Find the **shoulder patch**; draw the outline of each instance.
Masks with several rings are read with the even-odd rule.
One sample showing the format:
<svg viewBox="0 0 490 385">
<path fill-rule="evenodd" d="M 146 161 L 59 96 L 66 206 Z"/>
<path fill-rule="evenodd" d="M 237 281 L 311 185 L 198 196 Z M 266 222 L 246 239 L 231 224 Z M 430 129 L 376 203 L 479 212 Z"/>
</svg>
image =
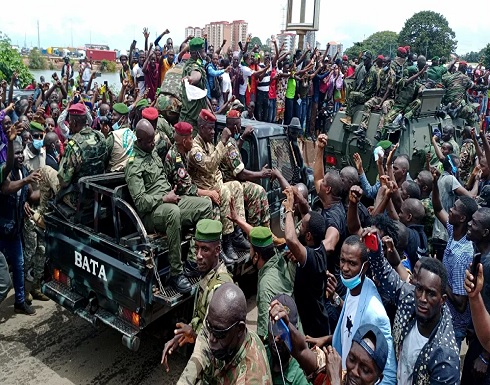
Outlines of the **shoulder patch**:
<svg viewBox="0 0 490 385">
<path fill-rule="evenodd" d="M 186 170 L 183 168 L 179 168 L 177 172 L 177 173 L 180 178 L 184 178 L 186 175 Z"/>
<path fill-rule="evenodd" d="M 197 162 L 201 162 L 202 160 L 202 154 L 201 152 L 197 152 L 194 157 L 195 157 L 195 159 Z"/>
<path fill-rule="evenodd" d="M 73 146 L 75 145 L 75 141 L 74 140 L 70 140 L 68 143 L 68 145 Z"/>
<path fill-rule="evenodd" d="M 237 158 L 237 154 L 238 155 L 236 150 L 232 150 L 229 155 L 230 159 L 234 159 Z"/>
<path fill-rule="evenodd" d="M 180 155 L 177 155 L 175 159 L 175 162 L 178 163 L 182 162 L 182 159 Z"/>
<path fill-rule="evenodd" d="M 135 157 L 134 156 L 130 156 L 128 159 L 128 163 L 132 163 L 133 162 Z"/>
</svg>

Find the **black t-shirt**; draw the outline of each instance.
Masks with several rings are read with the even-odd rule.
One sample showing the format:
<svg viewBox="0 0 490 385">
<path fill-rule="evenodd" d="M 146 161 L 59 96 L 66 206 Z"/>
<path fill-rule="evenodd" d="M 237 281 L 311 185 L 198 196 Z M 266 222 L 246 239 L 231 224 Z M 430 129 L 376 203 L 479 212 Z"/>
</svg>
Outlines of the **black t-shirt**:
<svg viewBox="0 0 490 385">
<path fill-rule="evenodd" d="M 366 228 L 372 226 L 372 218 L 366 206 L 361 202 L 359 202 L 358 205 L 358 215 L 360 222 L 362 228 Z M 348 204 L 350 203 L 347 203 L 344 207 L 346 214 L 348 210 Z M 351 235 L 348 231 L 348 229 L 345 231 L 350 235 Z"/>
<path fill-rule="evenodd" d="M 412 272 L 416 262 L 422 257 L 428 257 L 428 244 L 427 237 L 425 233 L 423 225 L 411 225 L 407 227 L 408 233 L 408 243 L 405 250 L 406 256 L 410 262 Z"/>
<path fill-rule="evenodd" d="M 298 266 L 296 270 L 294 289 L 294 293 L 297 306 L 300 317 L 305 334 L 314 337 L 327 336 L 329 332 L 328 315 L 324 305 L 326 277 L 325 271 L 327 270 L 327 260 L 326 251 L 322 243 L 317 249 L 306 247 L 307 258 L 304 266 Z"/>
<path fill-rule="evenodd" d="M 50 166 L 51 167 L 55 170 L 58 171 L 59 169 L 59 165 L 55 159 L 49 154 L 47 154 L 46 159 L 46 165 Z"/>
</svg>

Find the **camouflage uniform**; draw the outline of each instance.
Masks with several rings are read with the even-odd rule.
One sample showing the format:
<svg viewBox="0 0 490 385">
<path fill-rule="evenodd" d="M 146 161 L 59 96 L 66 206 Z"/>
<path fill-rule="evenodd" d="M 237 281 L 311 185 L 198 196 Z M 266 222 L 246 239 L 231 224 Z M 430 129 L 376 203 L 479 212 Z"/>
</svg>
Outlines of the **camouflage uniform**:
<svg viewBox="0 0 490 385">
<path fill-rule="evenodd" d="M 245 209 L 247 216 L 247 222 L 254 227 L 259 226 L 263 226 L 268 227 L 270 220 L 269 204 L 265 190 L 261 185 L 250 181 L 239 181 L 242 186 Z M 226 145 L 226 154 L 221 163 L 220 168 L 225 182 L 236 181 L 236 176 L 245 169 L 240 152 L 235 139 L 230 137 Z"/>
<path fill-rule="evenodd" d="M 198 196 L 198 188 L 193 182 L 187 171 L 187 157 L 180 154 L 176 145 L 177 144 L 173 144 L 167 153 L 163 163 L 164 171 L 171 186 L 177 186 L 176 194 L 179 195 Z"/>
<path fill-rule="evenodd" d="M 360 127 L 367 130 L 369 124 L 370 114 L 373 109 L 378 105 L 380 105 L 386 92 L 389 86 L 391 87 L 391 91 L 384 102 L 382 104 L 380 120 L 377 128 L 382 128 L 384 124 L 384 117 L 392 107 L 394 103 L 393 96 L 394 98 L 394 89 L 396 76 L 392 69 L 388 69 L 387 73 L 386 71 L 380 70 L 379 75 L 379 88 L 377 94 L 379 96 L 375 96 L 364 103 L 364 107 L 363 112 L 361 119 Z"/>
<path fill-rule="evenodd" d="M 255 332 L 248 329 L 244 342 L 228 365 L 221 361 L 214 359 L 210 350 L 208 342 L 208 331 L 204 327 L 198 335 L 194 352 L 189 361 L 177 384 L 178 385 L 195 385 L 198 379 L 202 384 L 213 385 L 249 384 L 258 385 L 272 385 L 271 375 L 268 362 L 266 350 L 262 342 Z M 206 362 L 203 367 L 196 359 L 195 354 L 197 346 L 200 352 L 206 355 Z"/>
<path fill-rule="evenodd" d="M 243 189 L 240 183 L 236 181 L 230 181 L 224 184 L 221 172 L 218 167 L 226 153 L 226 149 L 221 141 L 215 146 L 211 143 L 206 143 L 198 134 L 193 141 L 193 145 L 188 157 L 188 171 L 194 183 L 201 189 L 218 191 L 220 194 L 221 204 L 219 208 L 219 214 L 223 227 L 223 235 L 230 235 L 234 230 L 234 225 L 227 217 L 230 212 L 229 206 L 232 195 L 233 196 L 236 208 L 239 215 L 245 217 L 244 206 Z"/>
<path fill-rule="evenodd" d="M 374 65 L 372 65 L 368 72 L 365 75 L 363 80 L 359 86 L 355 91 L 351 91 L 347 100 L 345 113 L 347 117 L 352 117 L 352 108 L 357 105 L 363 104 L 373 96 L 375 95 L 377 89 L 378 79 L 378 72 Z"/>
<path fill-rule="evenodd" d="M 182 62 L 177 64 L 166 72 L 164 80 L 162 82 L 160 89 L 160 93 L 171 95 L 176 97 L 180 102 L 182 99 L 182 90 L 183 92 L 182 83 L 182 79 L 183 69 L 185 64 L 186 63 Z"/>
<path fill-rule="evenodd" d="M 420 200 L 423 205 L 425 210 L 425 216 L 423 222 L 424 227 L 424 231 L 427 237 L 429 248 L 429 255 L 433 254 L 432 253 L 432 240 L 433 228 L 435 219 L 435 215 L 432 203 L 431 197 L 426 198 Z M 412 268 L 413 270 L 413 265 Z"/>
<path fill-rule="evenodd" d="M 84 127 L 81 131 L 77 133 L 70 139 L 60 162 L 59 171 L 57 172 L 49 166 L 42 167 L 40 170 L 41 175 L 40 186 L 40 198 L 39 213 L 42 214 L 46 211 L 47 206 L 47 202 L 54 192 L 56 195 L 60 189 L 60 178 L 64 183 L 75 185 L 82 176 L 103 174 L 105 169 L 105 160 L 107 152 L 107 147 L 105 138 L 99 131 L 93 130 L 89 127 Z M 64 202 L 73 208 L 77 208 L 78 200 L 78 192 L 73 192 L 64 196 Z"/>
<path fill-rule="evenodd" d="M 460 173 L 459 175 L 463 186 L 466 185 L 475 165 L 476 155 L 476 151 L 474 143 L 472 139 L 467 139 L 463 141 L 460 152 Z"/>
<path fill-rule="evenodd" d="M 403 78 L 403 74 L 406 67 L 407 67 L 406 60 L 407 59 L 403 58 L 397 56 L 391 63 L 390 65 L 390 69 L 395 73 L 395 81 L 397 82 Z"/>
<path fill-rule="evenodd" d="M 442 103 L 449 109 L 456 110 L 456 117 L 466 120 L 469 126 L 475 126 L 479 123 L 478 115 L 473 107 L 465 102 L 465 97 L 466 91 L 474 85 L 473 81 L 465 74 L 457 70 L 454 74 L 447 73 L 442 78 L 442 83 L 446 90 Z"/>
<path fill-rule="evenodd" d="M 181 81 L 182 97 L 182 106 L 179 119 L 181 121 L 185 121 L 193 126 L 193 136 L 197 136 L 197 121 L 200 111 L 207 108 L 207 98 L 205 97 L 198 100 L 189 101 L 185 89 L 185 84 Z M 206 89 L 207 80 L 205 68 L 192 58 L 185 63 L 182 73 L 182 78 L 190 76 L 193 71 L 198 71 L 201 75 L 201 79 L 195 86 L 205 91 Z"/>
<path fill-rule="evenodd" d="M 162 162 L 155 150 L 151 154 L 143 151 L 135 144 L 132 157 L 129 158 L 125 173 L 125 178 L 136 209 L 146 229 L 150 233 L 156 231 L 166 233 L 169 250 L 170 275 L 175 276 L 182 273 L 181 249 L 181 240 L 182 228 L 191 228 L 201 219 L 211 217 L 211 202 L 208 198 L 204 198 L 184 195 L 177 204 L 163 202 L 162 197 L 169 193 L 172 188 L 164 171 Z"/>
<path fill-rule="evenodd" d="M 413 114 L 420 106 L 421 103 L 419 99 L 414 100 L 415 95 L 418 88 L 416 82 L 414 81 L 407 83 L 408 78 L 404 78 L 397 82 L 396 89 L 396 95 L 394 101 L 394 105 L 388 113 L 385 118 L 385 123 L 391 123 L 400 113 L 404 114 L 405 118 L 409 119 Z"/>
<path fill-rule="evenodd" d="M 167 153 L 170 148 L 172 144 L 171 140 L 170 139 L 164 131 L 160 131 L 157 126 L 157 130 L 155 132 L 155 150 L 156 152 L 160 157 L 163 163 L 165 159 L 167 154 Z"/>
<path fill-rule="evenodd" d="M 173 144 L 174 130 L 173 126 L 161 115 L 162 112 L 167 111 L 173 112 L 179 115 L 181 110 L 182 105 L 181 101 L 173 95 L 165 94 L 159 94 L 156 104 L 156 107 L 160 114 L 157 123 L 157 130 L 166 134 Z M 179 91 L 180 89 L 180 83 L 179 85 Z"/>
</svg>

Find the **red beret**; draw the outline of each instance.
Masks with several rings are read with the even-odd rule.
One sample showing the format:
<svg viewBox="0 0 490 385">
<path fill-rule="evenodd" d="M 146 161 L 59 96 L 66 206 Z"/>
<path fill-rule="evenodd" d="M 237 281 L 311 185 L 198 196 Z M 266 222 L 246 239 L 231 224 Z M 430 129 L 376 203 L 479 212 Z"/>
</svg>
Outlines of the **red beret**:
<svg viewBox="0 0 490 385">
<path fill-rule="evenodd" d="M 142 117 L 148 120 L 156 120 L 158 117 L 158 112 L 156 108 L 152 107 L 148 107 L 148 108 L 143 109 L 142 113 Z"/>
<path fill-rule="evenodd" d="M 384 56 L 382 55 L 378 55 L 377 58 L 377 60 L 380 60 L 384 61 Z"/>
<path fill-rule="evenodd" d="M 347 55 L 343 55 L 342 57 L 342 61 L 343 60 L 347 61 L 348 60 L 348 56 Z"/>
<path fill-rule="evenodd" d="M 240 112 L 237 110 L 231 109 L 233 110 L 230 110 L 227 114 L 227 118 L 240 118 L 241 116 Z"/>
<path fill-rule="evenodd" d="M 460 67 L 465 67 L 469 64 L 465 61 L 460 61 L 459 64 Z"/>
<path fill-rule="evenodd" d="M 176 133 L 182 136 L 188 136 L 192 134 L 193 127 L 192 126 L 192 125 L 186 122 L 179 122 L 174 126 L 175 128 Z"/>
<path fill-rule="evenodd" d="M 408 45 L 404 47 L 407 52 L 411 50 L 409 49 L 412 48 Z"/>
<path fill-rule="evenodd" d="M 210 111 L 206 109 L 202 109 L 199 115 L 199 117 L 205 121 L 210 122 L 215 122 L 217 119 L 215 115 Z"/>
<path fill-rule="evenodd" d="M 81 116 L 86 114 L 86 109 L 84 104 L 82 103 L 76 103 L 69 107 L 68 112 L 72 115 L 77 115 Z"/>
<path fill-rule="evenodd" d="M 407 50 L 403 47 L 398 47 L 397 52 L 398 54 L 403 55 L 407 55 Z"/>
</svg>

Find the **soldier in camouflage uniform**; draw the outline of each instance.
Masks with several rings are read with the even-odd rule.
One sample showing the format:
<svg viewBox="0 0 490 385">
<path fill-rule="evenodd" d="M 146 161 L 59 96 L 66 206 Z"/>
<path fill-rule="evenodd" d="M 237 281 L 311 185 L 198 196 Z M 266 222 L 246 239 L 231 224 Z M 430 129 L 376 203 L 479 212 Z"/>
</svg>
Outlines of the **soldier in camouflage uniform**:
<svg viewBox="0 0 490 385">
<path fill-rule="evenodd" d="M 389 67 L 390 58 L 383 58 L 383 67 L 380 69 L 378 77 L 379 85 L 376 95 L 364 103 L 364 107 L 360 125 L 360 130 L 354 133 L 359 134 L 368 130 L 371 111 L 376 110 L 381 111 L 379 124 L 378 125 L 378 130 L 381 130 L 384 125 L 384 117 L 394 104 L 394 97 L 395 81 L 396 77 L 394 71 Z"/>
<path fill-rule="evenodd" d="M 427 74 L 428 79 L 432 81 L 437 85 L 442 84 L 442 78 L 447 72 L 447 68 L 443 65 L 440 64 L 440 59 L 438 56 L 434 56 L 436 57 L 433 57 L 431 67 L 428 69 Z"/>
<path fill-rule="evenodd" d="M 226 127 L 230 129 L 232 135 L 225 144 L 226 154 L 221 163 L 220 168 L 225 182 L 234 181 L 239 181 L 243 188 L 243 194 L 246 214 L 248 223 L 254 227 L 259 226 L 269 227 L 270 218 L 269 205 L 265 189 L 253 180 L 260 181 L 261 178 L 269 178 L 271 174 L 271 170 L 265 165 L 261 171 L 254 172 L 246 169 L 241 156 L 240 150 L 246 137 L 252 133 L 253 129 L 249 127 L 245 130 L 244 134 L 240 136 L 241 124 L 240 112 L 236 110 L 230 110 L 227 115 L 226 120 Z"/>
<path fill-rule="evenodd" d="M 175 331 L 175 337 L 166 343 L 162 356 L 162 364 L 166 365 L 167 372 L 169 370 L 167 362 L 167 354 L 169 355 L 180 346 L 189 343 L 195 343 L 197 336 L 201 330 L 207 313 L 209 304 L 215 290 L 222 284 L 228 282 L 233 282 L 232 276 L 228 271 L 225 265 L 219 258 L 220 252 L 220 244 L 222 228 L 222 224 L 218 221 L 207 219 L 203 219 L 197 223 L 195 236 L 197 259 L 200 273 L 203 276 L 199 283 L 198 289 L 195 295 L 193 317 L 190 324 L 177 323 Z M 203 367 L 208 364 L 204 361 L 207 357 L 201 349 L 204 345 L 200 344 L 194 349 L 193 360 L 189 360 L 184 372 L 186 371 L 197 374 L 197 367 Z"/>
<path fill-rule="evenodd" d="M 463 130 L 461 136 L 463 141 L 460 150 L 460 161 L 459 176 L 463 186 L 466 185 L 474 168 L 476 160 L 476 148 L 474 142 L 472 138 L 471 133 L 472 127 L 466 126 Z"/>
<path fill-rule="evenodd" d="M 171 141 L 173 141 L 174 128 L 173 127 L 178 121 L 181 108 L 182 104 L 179 99 L 174 96 L 160 93 L 156 102 L 156 107 L 159 113 L 157 124 L 157 130 L 164 133 L 168 136 Z"/>
<path fill-rule="evenodd" d="M 85 176 L 92 175 L 103 174 L 105 169 L 105 159 L 107 151 L 106 141 L 102 133 L 92 129 L 86 125 L 87 120 L 86 115 L 85 105 L 81 103 L 73 104 L 68 110 L 70 131 L 73 136 L 69 141 L 59 165 L 59 172 L 48 166 L 42 167 L 40 170 L 41 177 L 40 184 L 40 203 L 38 211 L 34 214 L 33 219 L 40 228 L 45 228 L 43 216 L 47 208 L 47 203 L 52 194 L 56 195 L 61 190 L 70 186 L 74 189 L 63 197 L 64 202 L 72 208 L 77 209 L 78 203 L 78 196 L 77 183 L 80 178 Z"/>
<path fill-rule="evenodd" d="M 205 90 L 207 89 L 207 82 L 206 71 L 202 63 L 206 56 L 204 48 L 204 39 L 198 38 L 193 38 L 189 43 L 189 48 L 191 57 L 185 64 L 182 74 L 182 80 L 187 79 L 189 84 Z M 207 108 L 207 100 L 206 96 L 197 100 L 189 100 L 186 94 L 184 80 L 181 84 L 182 94 L 182 105 L 179 120 L 190 123 L 193 127 L 193 136 L 197 135 L 198 126 L 197 121 L 201 110 Z"/>
<path fill-rule="evenodd" d="M 249 384 L 272 385 L 271 375 L 264 345 L 256 333 L 248 329 L 245 322 L 247 313 L 246 298 L 239 287 L 231 283 L 225 283 L 216 289 L 210 302 L 204 328 L 200 332 L 197 339 L 196 346 L 203 344 L 199 351 L 206 356 L 205 365 L 201 367 L 195 357 L 196 347 L 189 363 L 198 363 L 193 366 L 188 364 L 177 384 L 182 385 L 195 384 L 199 379 L 204 384 L 214 385 L 237 384 Z"/>
<path fill-rule="evenodd" d="M 404 71 L 407 67 L 407 50 L 403 47 L 398 47 L 397 52 L 397 54 L 395 58 L 391 63 L 390 65 L 390 69 L 395 73 L 395 82 L 397 82 L 402 79 L 404 75 Z"/>
<path fill-rule="evenodd" d="M 243 191 L 241 184 L 236 181 L 223 183 L 223 177 L 219 167 L 226 154 L 225 144 L 231 135 L 230 129 L 226 128 L 223 130 L 221 138 L 216 147 L 213 144 L 216 117 L 209 110 L 202 110 L 198 120 L 199 131 L 193 142 L 193 145 L 189 155 L 188 171 L 194 183 L 201 189 L 218 191 L 220 195 L 219 217 L 223 224 L 223 251 L 230 259 L 237 260 L 238 257 L 234 250 L 233 246 L 243 249 L 247 249 L 250 247 L 244 238 L 241 231 L 235 230 L 233 224 L 228 218 L 230 214 L 230 202 L 233 197 L 235 205 L 241 216 L 245 217 Z M 218 219 L 217 215 L 214 219 Z"/>
<path fill-rule="evenodd" d="M 353 112 L 352 110 L 356 105 L 363 104 L 376 94 L 378 82 L 378 71 L 372 62 L 372 53 L 369 51 L 364 51 L 362 58 L 364 62 L 364 67 L 366 72 L 363 78 L 353 91 L 350 92 L 346 103 L 345 118 L 340 119 L 343 124 L 351 124 L 352 120 Z"/>
</svg>

